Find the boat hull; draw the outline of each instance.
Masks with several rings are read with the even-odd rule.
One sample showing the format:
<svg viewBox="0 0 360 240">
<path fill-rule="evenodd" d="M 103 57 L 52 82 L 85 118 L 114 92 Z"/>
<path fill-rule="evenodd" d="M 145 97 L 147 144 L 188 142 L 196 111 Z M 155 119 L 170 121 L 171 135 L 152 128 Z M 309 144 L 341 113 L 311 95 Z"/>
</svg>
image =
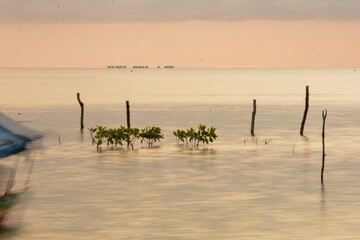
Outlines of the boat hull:
<svg viewBox="0 0 360 240">
<path fill-rule="evenodd" d="M 11 210 L 19 201 L 20 197 L 25 191 L 26 190 L 22 190 L 18 191 L 13 191 L 9 193 L 1 195 L 0 196 L 0 226 L 4 224 L 6 221 L 8 215 Z"/>
</svg>

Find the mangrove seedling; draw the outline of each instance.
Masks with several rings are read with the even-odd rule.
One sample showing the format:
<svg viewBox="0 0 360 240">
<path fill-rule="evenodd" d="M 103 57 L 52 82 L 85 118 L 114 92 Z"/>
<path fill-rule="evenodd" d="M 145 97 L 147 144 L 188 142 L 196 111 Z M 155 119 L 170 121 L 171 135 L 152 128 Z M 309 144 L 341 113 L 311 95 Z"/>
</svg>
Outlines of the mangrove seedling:
<svg viewBox="0 0 360 240">
<path fill-rule="evenodd" d="M 110 128 L 108 131 L 108 137 L 107 144 L 115 144 L 115 148 L 119 143 L 119 145 L 123 145 L 122 141 L 124 140 L 124 134 L 121 128 L 115 129 Z"/>
<path fill-rule="evenodd" d="M 195 145 L 196 140 L 197 136 L 196 130 L 193 128 L 189 128 L 191 129 L 187 129 L 186 134 L 187 138 L 189 139 L 189 143 L 192 145 Z"/>
<path fill-rule="evenodd" d="M 98 126 L 94 127 L 96 128 L 91 128 L 89 129 L 90 133 L 90 136 L 92 140 L 92 143 L 97 145 L 97 149 L 108 137 L 108 130 L 106 130 L 106 127 Z"/>
<path fill-rule="evenodd" d="M 121 127 L 121 131 L 122 129 L 124 139 L 126 142 L 128 147 L 131 146 L 133 150 L 134 148 L 134 143 L 137 138 L 139 138 L 139 129 L 137 128 L 126 128 L 122 126 Z"/>
<path fill-rule="evenodd" d="M 174 130 L 173 133 L 175 135 L 177 143 L 179 144 L 180 141 L 184 143 L 185 141 L 186 145 L 188 143 L 188 139 L 187 139 L 188 137 L 185 131 L 183 130 L 178 129 L 176 132 Z"/>
<path fill-rule="evenodd" d="M 196 147 L 198 147 L 200 142 L 204 143 L 205 144 L 209 144 L 209 142 L 213 142 L 217 137 L 216 132 L 215 134 L 216 128 L 212 127 L 210 128 L 206 128 L 206 125 L 199 124 L 198 128 L 197 130 L 193 128 L 187 129 L 186 132 L 183 130 L 179 130 L 179 128 L 176 132 L 174 131 L 173 133 L 175 136 L 178 143 L 180 142 L 178 141 L 185 142 L 186 140 L 186 144 L 190 143 L 192 145 Z"/>
<path fill-rule="evenodd" d="M 215 133 L 216 128 L 213 127 L 209 128 L 206 129 L 206 125 L 199 124 L 198 129 L 196 136 L 196 147 L 198 147 L 200 142 L 204 143 L 209 144 L 209 142 L 213 142 L 217 137 L 217 136 Z"/>
<path fill-rule="evenodd" d="M 153 126 L 155 127 L 147 127 L 143 129 L 141 129 L 141 133 L 139 135 L 141 139 L 141 144 L 144 140 L 150 147 L 152 146 L 154 142 L 159 142 L 161 138 L 162 139 L 164 138 L 163 135 L 162 133 L 161 135 L 161 128 L 159 127 Z"/>
</svg>

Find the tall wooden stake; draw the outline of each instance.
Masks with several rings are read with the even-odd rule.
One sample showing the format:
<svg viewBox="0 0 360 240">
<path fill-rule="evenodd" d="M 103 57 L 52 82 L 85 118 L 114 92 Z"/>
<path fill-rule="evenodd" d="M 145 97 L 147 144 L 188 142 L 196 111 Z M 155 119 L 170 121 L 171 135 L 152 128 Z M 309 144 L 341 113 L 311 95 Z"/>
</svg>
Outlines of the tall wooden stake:
<svg viewBox="0 0 360 240">
<path fill-rule="evenodd" d="M 255 122 L 256 110 L 256 99 L 254 99 L 253 102 L 253 109 L 252 116 L 251 127 L 251 131 L 250 131 L 252 136 L 255 136 L 254 131 Z"/>
<path fill-rule="evenodd" d="M 303 136 L 304 128 L 307 116 L 309 105 L 309 86 L 306 86 L 306 91 L 305 104 L 305 108 L 303 118 L 301 123 L 300 134 L 302 136 Z"/>
<path fill-rule="evenodd" d="M 130 120 L 130 106 L 129 101 L 126 100 L 126 106 L 127 120 L 127 127 L 130 128 L 131 127 Z"/>
<path fill-rule="evenodd" d="M 80 99 L 80 93 L 77 93 L 77 99 L 80 105 L 81 109 L 81 115 L 80 122 L 81 130 L 83 130 L 84 126 L 83 120 L 84 116 L 84 104 Z"/>
<path fill-rule="evenodd" d="M 323 124 L 322 131 L 322 160 L 321 177 L 321 183 L 323 183 L 323 177 L 325 162 L 325 155 L 326 157 L 325 150 L 325 122 L 327 115 L 327 111 L 325 108 L 325 113 L 323 110 L 322 113 Z"/>
</svg>

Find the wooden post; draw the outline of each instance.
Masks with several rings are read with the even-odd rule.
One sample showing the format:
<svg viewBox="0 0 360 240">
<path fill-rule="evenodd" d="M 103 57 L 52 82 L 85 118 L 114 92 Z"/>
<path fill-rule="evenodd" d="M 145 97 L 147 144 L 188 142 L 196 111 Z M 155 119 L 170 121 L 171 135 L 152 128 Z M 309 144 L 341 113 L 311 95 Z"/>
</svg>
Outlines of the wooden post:
<svg viewBox="0 0 360 240">
<path fill-rule="evenodd" d="M 304 128 L 307 116 L 309 105 L 309 86 L 306 86 L 306 91 L 305 104 L 305 108 L 303 118 L 301 123 L 300 134 L 302 136 L 303 136 Z"/>
<path fill-rule="evenodd" d="M 323 185 L 323 177 L 325 162 L 325 155 L 326 157 L 325 150 L 325 122 L 327 115 L 327 111 L 325 108 L 325 113 L 323 110 L 322 113 L 323 124 L 322 131 L 322 160 L 321 177 L 321 182 Z"/>
<path fill-rule="evenodd" d="M 80 105 L 81 109 L 81 117 L 80 122 L 81 130 L 83 130 L 84 126 L 83 120 L 84 116 L 84 104 L 80 99 L 80 93 L 77 93 L 77 99 Z"/>
<path fill-rule="evenodd" d="M 128 100 L 126 100 L 126 106 L 127 120 L 127 127 L 130 128 L 131 127 L 130 120 L 130 105 Z"/>
<path fill-rule="evenodd" d="M 256 99 L 254 99 L 253 102 L 253 109 L 252 116 L 251 127 L 251 131 L 250 131 L 252 136 L 255 136 L 254 131 L 255 120 L 256 112 Z"/>
</svg>

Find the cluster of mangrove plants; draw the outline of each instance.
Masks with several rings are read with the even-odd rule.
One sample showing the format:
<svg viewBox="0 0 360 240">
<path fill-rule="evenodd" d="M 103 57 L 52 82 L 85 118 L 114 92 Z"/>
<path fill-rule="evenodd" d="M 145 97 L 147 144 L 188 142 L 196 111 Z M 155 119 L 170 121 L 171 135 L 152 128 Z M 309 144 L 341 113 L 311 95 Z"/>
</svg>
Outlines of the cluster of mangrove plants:
<svg viewBox="0 0 360 240">
<path fill-rule="evenodd" d="M 160 140 L 164 138 L 164 136 L 161 131 L 161 128 L 156 126 L 148 127 L 141 129 L 129 127 L 120 126 L 120 128 L 108 128 L 101 126 L 97 126 L 94 128 L 89 128 L 91 138 L 93 143 L 98 147 L 103 144 L 116 146 L 120 145 L 121 146 L 125 144 L 133 149 L 135 141 L 140 138 L 142 144 L 143 142 L 147 143 L 149 147 L 152 147 L 155 142 L 160 142 Z M 207 144 L 214 141 L 217 137 L 215 132 L 216 128 L 213 127 L 207 128 L 206 125 L 199 124 L 198 129 L 192 128 L 185 130 L 178 130 L 173 132 L 176 138 L 176 140 L 180 145 L 180 142 L 196 147 L 198 147 L 200 143 Z"/>
<path fill-rule="evenodd" d="M 178 129 L 179 130 L 172 132 L 175 136 L 178 143 L 178 144 L 181 142 L 186 144 L 187 145 L 189 144 L 195 147 L 198 147 L 200 142 L 205 144 L 209 144 L 209 142 L 213 142 L 217 137 L 216 132 L 215 134 L 216 128 L 212 127 L 207 129 L 206 125 L 199 124 L 199 125 L 197 129 L 191 128 L 186 130 L 182 130 Z"/>
<path fill-rule="evenodd" d="M 91 140 L 92 138 L 92 143 L 97 145 L 97 148 L 104 143 L 108 145 L 115 145 L 115 147 L 118 145 L 123 145 L 124 143 L 129 147 L 131 146 L 133 150 L 136 139 L 141 139 L 141 143 L 146 142 L 149 146 L 152 146 L 154 142 L 157 142 L 164 138 L 161 132 L 161 128 L 155 126 L 153 127 L 147 127 L 143 129 L 139 130 L 138 128 L 129 128 L 122 126 L 119 128 L 114 128 L 106 129 L 106 127 L 101 126 L 97 126 L 94 128 L 89 128 L 90 134 Z"/>
</svg>

